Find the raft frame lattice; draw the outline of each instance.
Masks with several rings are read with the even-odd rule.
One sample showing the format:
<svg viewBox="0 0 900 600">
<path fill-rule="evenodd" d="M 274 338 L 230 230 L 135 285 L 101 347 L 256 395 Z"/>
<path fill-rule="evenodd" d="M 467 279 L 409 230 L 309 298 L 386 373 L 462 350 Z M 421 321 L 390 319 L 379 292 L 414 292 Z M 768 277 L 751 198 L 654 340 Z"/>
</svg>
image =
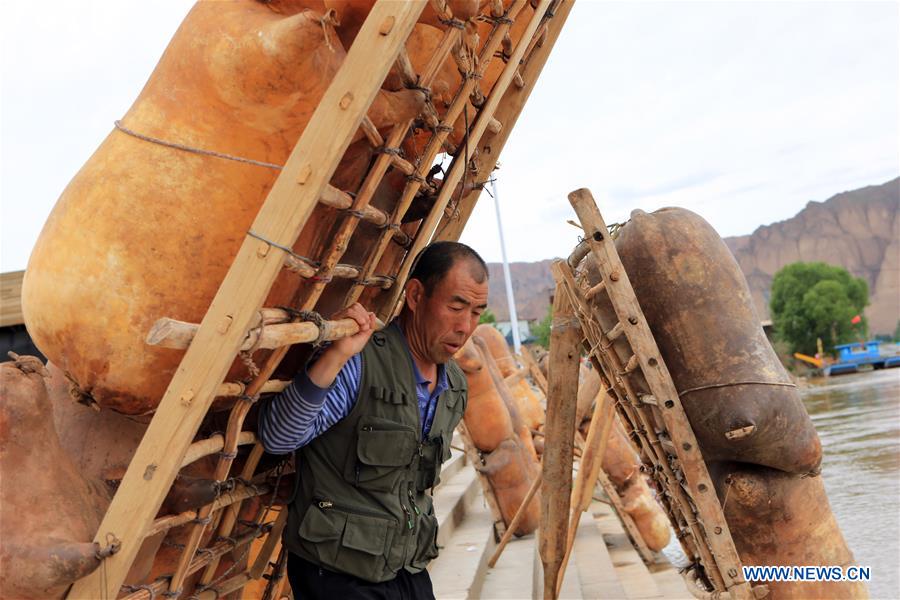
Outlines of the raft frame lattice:
<svg viewBox="0 0 900 600">
<path fill-rule="evenodd" d="M 650 474 L 660 494 L 660 499 L 685 553 L 692 563 L 693 574 L 686 576 L 689 589 L 700 598 L 711 593 L 697 588 L 691 579 L 691 575 L 708 585 L 719 598 L 754 598 L 766 593 L 765 586 L 752 586 L 743 579 L 741 562 L 699 447 L 675 386 L 642 311 L 615 246 L 613 237 L 589 191 L 580 189 L 569 194 L 569 199 L 581 223 L 585 237 L 567 261 L 558 261 L 553 265 L 562 278 L 559 288 L 566 293 L 574 307 L 582 328 L 585 351 L 616 400 L 617 413 L 642 461 L 644 470 Z M 577 278 L 573 270 L 589 252 L 601 274 L 601 281 L 592 288 Z M 611 303 L 618 320 L 612 327 L 603 328 L 595 299 L 606 296 Z M 648 386 L 651 394 L 638 394 L 635 390 Z M 643 377 L 647 386 L 638 385 L 637 377 Z"/>
<path fill-rule="evenodd" d="M 264 451 L 252 432 L 242 431 L 246 415 L 259 394 L 281 390 L 288 383 L 270 379 L 291 345 L 355 334 L 356 324 L 348 320 L 311 323 L 303 311 L 314 311 L 332 278 L 354 281 L 343 306 L 356 301 L 366 289 L 376 290 L 374 309 L 383 320 L 395 312 L 415 254 L 432 239 L 457 240 L 545 63 L 572 6 L 572 0 L 540 0 L 518 44 L 512 44 L 507 34 L 528 0 L 514 0 L 506 11 L 499 0 L 488 4 L 491 33 L 479 48 L 469 47 L 464 23 L 455 19 L 443 1 L 431 0 L 435 9 L 448 26 L 440 44 L 421 75 L 414 73 L 404 45 L 427 0 L 400 2 L 377 1 L 342 64 L 269 193 L 201 324 L 166 321 L 152 331 L 149 342 L 187 350 L 132 460 L 94 539 L 105 550 L 100 568 L 73 584 L 67 598 L 112 598 L 126 592 L 130 600 L 163 594 L 177 598 L 187 577 L 204 569 L 195 596 L 217 598 L 269 573 L 265 599 L 279 596 L 285 583 L 286 552 L 282 551 L 271 563 L 288 512 L 282 508 L 273 522 L 258 522 L 248 529 L 236 519 L 244 499 L 278 492 L 269 483 L 271 472 L 255 473 Z M 429 102 L 421 118 L 432 126 L 432 137 L 413 165 L 393 152 L 410 133 L 413 122 L 397 123 L 384 139 L 365 115 L 391 66 L 396 65 L 407 87 L 426 90 L 442 64 L 452 57 L 460 68 L 463 82 L 441 119 Z M 226 498 L 180 515 L 153 519 L 177 474 L 186 463 L 217 453 L 216 481 L 243 483 Z M 123 588 L 124 580 L 146 536 L 186 524 L 192 529 L 174 574 L 144 585 Z M 401 222 L 422 187 L 436 157 L 446 148 L 446 138 L 471 97 L 479 100 L 466 133 L 467 147 L 456 148 L 448 174 L 435 190 L 437 198 L 418 228 Z M 372 146 L 390 150 L 379 154 L 354 195 L 334 188 L 329 183 L 356 130 L 362 129 Z M 340 209 L 337 231 L 313 263 L 290 252 L 317 205 Z M 224 435 L 191 443 L 215 396 L 237 396 Z M 360 267 L 339 263 L 361 219 L 384 228 L 374 248 Z M 307 280 L 289 311 L 263 307 L 264 301 L 282 267 Z M 390 215 L 368 205 L 390 167 L 408 175 L 406 187 Z M 227 552 L 244 548 L 262 536 L 267 536 L 255 561 L 235 574 L 214 578 L 219 559 Z M 275 348 L 248 383 L 224 381 L 229 368 L 239 354 L 252 363 L 253 352 L 264 347 Z M 479 88 L 480 75 L 497 56 L 508 64 L 487 96 Z M 394 274 L 376 274 L 392 241 L 407 250 Z M 254 444 L 239 476 L 230 474 L 239 445 Z M 199 548 L 206 527 L 215 528 L 216 538 L 210 547 Z M 465 178 L 476 183 L 453 199 L 457 184 Z M 478 60 L 465 64 L 466 51 Z"/>
</svg>

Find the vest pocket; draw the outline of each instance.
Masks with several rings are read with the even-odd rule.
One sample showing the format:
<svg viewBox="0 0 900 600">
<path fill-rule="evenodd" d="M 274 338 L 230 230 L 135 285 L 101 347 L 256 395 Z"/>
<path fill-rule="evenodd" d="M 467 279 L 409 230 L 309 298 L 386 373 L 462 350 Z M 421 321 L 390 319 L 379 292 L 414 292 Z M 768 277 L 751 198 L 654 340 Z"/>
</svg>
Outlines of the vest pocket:
<svg viewBox="0 0 900 600">
<path fill-rule="evenodd" d="M 360 418 L 358 425 L 356 452 L 351 454 L 344 477 L 359 488 L 388 492 L 395 488 L 403 476 L 405 469 L 412 461 L 418 443 L 416 433 L 413 427 L 378 417 L 369 416 Z"/>
<path fill-rule="evenodd" d="M 398 525 L 392 520 L 376 517 L 369 514 L 357 513 L 336 506 L 330 502 L 316 502 L 307 509 L 298 531 L 301 540 L 318 558 L 323 567 L 351 574 L 371 582 L 382 581 L 398 570 L 401 565 L 390 564 L 388 557 Z"/>
<path fill-rule="evenodd" d="M 441 461 L 445 462 L 451 458 L 451 443 L 454 432 L 464 414 L 466 403 L 466 390 L 450 390 L 448 393 L 447 405 L 450 410 L 448 425 L 442 429 L 441 433 L 442 441 L 442 450 Z"/>
<path fill-rule="evenodd" d="M 430 440 L 422 445 L 418 471 L 416 475 L 416 489 L 421 492 L 434 487 L 440 480 L 439 474 L 441 470 L 443 438 L 439 436 Z"/>
<path fill-rule="evenodd" d="M 421 515 L 418 525 L 416 551 L 410 566 L 417 569 L 422 569 L 426 568 L 430 561 L 437 557 L 439 553 L 436 540 L 438 529 L 438 523 L 432 508 L 425 514 Z"/>
</svg>

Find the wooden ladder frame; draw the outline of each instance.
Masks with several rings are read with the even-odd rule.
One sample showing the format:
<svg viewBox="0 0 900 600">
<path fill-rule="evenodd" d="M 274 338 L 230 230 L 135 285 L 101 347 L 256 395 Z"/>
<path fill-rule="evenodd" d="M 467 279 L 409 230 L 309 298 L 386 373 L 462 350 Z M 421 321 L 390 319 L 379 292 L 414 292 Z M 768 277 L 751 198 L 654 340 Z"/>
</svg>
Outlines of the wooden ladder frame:
<svg viewBox="0 0 900 600">
<path fill-rule="evenodd" d="M 616 406 L 620 418 L 662 494 L 660 498 L 686 553 L 715 591 L 732 598 L 753 598 L 755 591 L 743 578 L 741 562 L 699 447 L 676 389 L 635 295 L 610 233 L 588 189 L 579 189 L 568 195 L 585 233 L 585 240 L 568 260 L 554 262 L 554 270 L 560 274 L 562 286 L 575 309 L 583 331 L 585 350 L 617 399 Z M 589 251 L 602 275 L 600 283 L 589 289 L 575 277 L 573 269 Z M 616 313 L 617 323 L 608 329 L 603 329 L 594 301 L 603 294 L 608 297 Z M 617 340 L 624 341 L 630 352 L 629 358 L 623 360 L 612 346 Z M 639 395 L 636 377 L 643 377 L 652 394 Z M 663 422 L 666 430 L 658 432 L 654 425 Z"/>
<path fill-rule="evenodd" d="M 311 281 L 296 297 L 296 310 L 313 311 L 332 276 L 355 280 L 344 305 L 354 302 L 367 286 L 388 290 L 376 298 L 378 315 L 389 317 L 398 303 L 415 254 L 433 238 L 457 240 L 481 190 L 470 191 L 460 201 L 452 202 L 452 192 L 468 168 L 483 185 L 524 105 L 571 8 L 572 0 L 541 0 L 519 43 L 514 45 L 504 71 L 474 115 L 467 137 L 471 148 L 479 149 L 473 160 L 460 149 L 439 189 L 437 201 L 413 236 L 399 227 L 455 122 L 513 22 L 528 0 L 515 0 L 504 13 L 501 2 L 490 3 L 494 22 L 478 61 L 466 77 L 415 166 L 391 152 L 380 153 L 354 196 L 332 187 L 330 181 L 355 132 L 361 128 L 373 147 L 398 148 L 413 122 L 398 123 L 384 140 L 366 115 L 391 66 L 396 65 L 408 87 L 427 88 L 455 45 L 462 43 L 462 28 L 451 25 L 421 77 L 413 72 L 404 44 L 428 0 L 377 1 L 260 209 L 203 320 L 197 325 L 162 318 L 148 335 L 148 343 L 187 350 L 127 470 L 94 538 L 104 556 L 98 569 L 73 584 L 67 598 L 116 598 L 145 537 L 183 524 L 190 527 L 190 537 L 173 576 L 132 591 L 128 599 L 147 598 L 162 591 L 177 598 L 186 577 L 204 568 L 201 584 L 210 583 L 220 556 L 269 532 L 261 554 L 251 567 L 204 593 L 225 594 L 264 574 L 288 513 L 282 509 L 276 521 L 247 534 L 230 539 L 242 500 L 274 491 L 261 473 L 253 477 L 263 450 L 252 432 L 242 431 L 245 416 L 260 393 L 281 391 L 288 383 L 269 379 L 292 344 L 339 338 L 356 333 L 354 321 L 299 322 L 296 311 L 262 307 L 276 277 L 284 267 Z M 219 452 L 215 479 L 227 481 L 239 445 L 254 444 L 236 485 L 228 497 L 183 514 L 153 520 L 180 469 L 196 459 Z M 343 211 L 337 232 L 319 260 L 313 263 L 290 251 L 315 208 L 320 203 Z M 381 225 L 384 231 L 363 265 L 355 267 L 338 263 L 360 219 Z M 410 177 L 399 202 L 390 215 L 368 205 L 388 168 L 400 169 Z M 226 433 L 192 443 L 215 396 L 237 396 L 240 400 L 231 411 Z M 223 381 L 238 353 L 250 358 L 261 347 L 274 349 L 249 384 Z M 397 273 L 385 276 L 374 273 L 392 239 L 407 245 L 408 251 Z M 202 535 L 212 521 L 220 540 L 198 556 Z M 443 2 L 433 2 L 436 10 L 447 23 L 456 21 Z M 285 554 L 282 550 L 274 576 L 283 575 Z"/>
</svg>

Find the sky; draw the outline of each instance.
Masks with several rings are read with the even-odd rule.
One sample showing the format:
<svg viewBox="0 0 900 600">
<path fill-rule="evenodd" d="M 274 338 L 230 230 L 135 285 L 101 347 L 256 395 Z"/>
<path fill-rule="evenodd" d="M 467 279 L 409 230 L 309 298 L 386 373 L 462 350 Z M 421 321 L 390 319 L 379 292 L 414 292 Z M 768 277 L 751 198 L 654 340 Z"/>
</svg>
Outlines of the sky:
<svg viewBox="0 0 900 600">
<path fill-rule="evenodd" d="M 625 221 L 631 211 L 681 205 L 703 215 L 724 236 L 749 234 L 758 226 L 792 217 L 810 201 L 823 201 L 839 192 L 882 183 L 900 175 L 900 2 L 685 2 L 673 0 L 663 2 L 578 0 L 500 160 L 497 182 L 509 261 L 533 261 L 569 254 L 580 232 L 565 221 L 576 218 L 565 196 L 581 186 L 590 188 L 607 222 Z M 153 2 L 93 0 L 43 2 L 40 7 L 7 0 L 0 4 L 0 272 L 23 269 L 42 226 L 62 190 L 134 100 L 192 2 L 180 0 Z M 490 262 L 501 258 L 492 199 L 484 193 L 462 237 Z"/>
</svg>

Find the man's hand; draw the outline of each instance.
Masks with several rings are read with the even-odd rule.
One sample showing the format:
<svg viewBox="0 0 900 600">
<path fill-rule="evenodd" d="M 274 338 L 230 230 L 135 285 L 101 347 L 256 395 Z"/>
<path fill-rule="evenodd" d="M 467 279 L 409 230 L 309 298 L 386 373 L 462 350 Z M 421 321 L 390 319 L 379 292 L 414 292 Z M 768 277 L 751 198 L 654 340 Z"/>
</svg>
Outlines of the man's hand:
<svg viewBox="0 0 900 600">
<path fill-rule="evenodd" d="M 367 311 L 359 302 L 354 304 L 332 316 L 332 320 L 351 318 L 355 320 L 359 326 L 359 332 L 351 336 L 336 340 L 324 351 L 322 355 L 307 371 L 310 381 L 320 388 L 326 388 L 331 386 L 340 371 L 351 357 L 362 351 L 377 326 L 375 314 Z"/>
<path fill-rule="evenodd" d="M 362 351 L 376 328 L 376 317 L 374 313 L 367 311 L 360 303 L 356 302 L 350 306 L 332 316 L 332 320 L 351 318 L 359 325 L 359 332 L 355 335 L 335 340 L 330 348 L 339 353 L 346 360 Z"/>
</svg>

